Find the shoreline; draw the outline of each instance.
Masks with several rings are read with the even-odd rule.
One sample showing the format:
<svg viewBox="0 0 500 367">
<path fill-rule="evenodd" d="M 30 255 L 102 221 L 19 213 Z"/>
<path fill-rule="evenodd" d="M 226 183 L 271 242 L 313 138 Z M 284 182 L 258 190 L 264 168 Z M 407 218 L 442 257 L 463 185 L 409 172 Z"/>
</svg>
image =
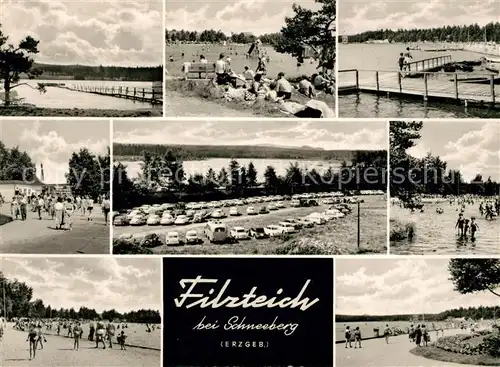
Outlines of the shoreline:
<svg viewBox="0 0 500 367">
<path fill-rule="evenodd" d="M 163 117 L 163 112 L 162 108 L 152 108 L 132 110 L 104 109 L 88 108 L 89 109 L 71 108 L 50 108 L 26 106 L 12 106 L 10 107 L 0 106 L 0 116 L 39 117 L 118 117 Z"/>
</svg>

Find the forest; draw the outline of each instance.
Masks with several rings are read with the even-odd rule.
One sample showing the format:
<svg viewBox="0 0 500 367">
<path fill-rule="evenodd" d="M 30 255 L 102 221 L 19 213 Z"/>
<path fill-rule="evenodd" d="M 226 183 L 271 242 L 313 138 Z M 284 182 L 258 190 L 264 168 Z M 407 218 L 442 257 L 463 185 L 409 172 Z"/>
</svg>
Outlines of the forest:
<svg viewBox="0 0 500 367">
<path fill-rule="evenodd" d="M 213 158 L 232 158 L 230 157 L 261 159 L 285 159 L 308 160 L 342 160 L 351 161 L 357 152 L 346 150 L 326 150 L 306 146 L 300 147 L 283 147 L 267 145 L 246 146 L 230 145 L 177 145 L 143 144 L 127 144 L 113 143 L 113 149 L 114 157 L 119 157 L 125 160 L 142 159 L 145 152 L 162 155 L 170 151 L 180 160 L 199 160 Z"/>
<path fill-rule="evenodd" d="M 219 44 L 225 42 L 241 44 L 251 44 L 258 38 L 254 34 L 247 32 L 234 33 L 229 36 L 220 31 L 212 30 L 205 30 L 201 32 L 193 31 L 171 29 L 173 30 L 166 30 L 165 37 L 167 43 L 183 42 L 184 43 L 196 43 Z M 272 33 L 268 34 L 259 35 L 259 39 L 266 45 L 277 45 L 281 37 L 282 37 L 280 33 Z"/>
<path fill-rule="evenodd" d="M 280 175 L 273 166 L 268 165 L 263 173 L 264 182 L 257 181 L 259 176 L 253 161 L 243 166 L 234 158 L 228 159 L 228 165 L 217 172 L 209 168 L 205 174 L 201 172 L 188 176 L 184 170 L 182 157 L 173 150 L 169 150 L 162 154 L 154 154 L 148 151 L 143 153 L 142 162 L 142 170 L 138 178 L 132 182 L 128 177 L 126 167 L 120 163 L 116 164 L 113 171 L 113 206 L 116 211 L 141 205 L 168 202 L 207 201 L 263 195 L 287 195 L 311 192 L 341 191 L 346 192 L 360 190 L 377 190 L 386 191 L 387 173 L 387 151 L 363 151 L 355 152 L 350 162 L 343 161 L 339 170 L 329 166 L 321 173 L 316 169 L 302 169 L 298 163 L 291 160 L 284 174 Z"/>
<path fill-rule="evenodd" d="M 411 322 L 414 317 L 424 318 L 427 321 L 444 321 L 448 318 L 463 318 L 475 320 L 485 319 L 490 320 L 500 318 L 500 306 L 492 307 L 487 307 L 481 306 L 479 307 L 473 307 L 465 308 L 461 307 L 456 309 L 447 310 L 439 313 L 433 314 L 413 315 L 415 314 L 385 315 L 361 315 L 357 316 L 351 315 L 343 315 L 337 314 L 335 318 L 335 322 L 368 322 L 373 321 L 380 322 L 393 321 L 391 322 L 400 321 L 406 321 Z"/>
<path fill-rule="evenodd" d="M 500 184 L 489 177 L 485 179 L 479 172 L 471 181 L 467 182 L 459 169 L 449 168 L 447 163 L 438 156 L 434 156 L 430 153 L 422 159 L 416 158 L 408 154 L 407 150 L 416 145 L 421 136 L 420 132 L 423 126 L 423 122 L 390 121 L 390 164 L 391 170 L 390 191 L 392 197 L 398 197 L 404 201 L 409 200 L 413 197 L 421 195 L 460 195 L 469 194 L 485 196 L 494 196 L 500 194 Z"/>
<path fill-rule="evenodd" d="M 493 22 L 483 26 L 476 24 L 465 26 L 447 26 L 425 29 L 402 29 L 394 30 L 388 29 L 369 31 L 353 35 L 348 35 L 349 43 L 361 43 L 373 40 L 388 40 L 395 43 L 410 43 L 426 41 L 431 42 L 486 42 L 484 41 L 500 43 L 500 22 Z M 340 35 L 339 42 L 342 42 Z"/>
<path fill-rule="evenodd" d="M 78 319 L 91 320 L 100 316 L 106 320 L 113 320 L 117 319 L 124 320 L 129 323 L 149 323 L 160 324 L 162 319 L 158 310 L 146 310 L 142 309 L 125 313 L 120 313 L 113 309 L 104 311 L 99 314 L 96 310 L 85 307 L 80 307 L 77 311 L 73 308 L 67 309 L 62 308 L 56 309 L 44 304 L 43 300 L 39 299 L 33 300 L 33 288 L 23 282 L 16 280 L 9 280 L 0 271 L 0 282 L 4 291 L 2 295 L 2 305 L 5 305 L 6 316 L 3 307 L 0 308 L 0 314 L 8 319 L 25 317 L 34 318 L 53 318 L 70 319 L 74 320 Z"/>
<path fill-rule="evenodd" d="M 41 64 L 35 63 L 33 68 L 42 72 L 39 79 L 64 78 L 68 78 L 76 80 L 108 80 L 131 81 L 162 81 L 163 75 L 163 66 L 147 67 L 131 67 L 109 66 L 66 65 Z"/>
</svg>

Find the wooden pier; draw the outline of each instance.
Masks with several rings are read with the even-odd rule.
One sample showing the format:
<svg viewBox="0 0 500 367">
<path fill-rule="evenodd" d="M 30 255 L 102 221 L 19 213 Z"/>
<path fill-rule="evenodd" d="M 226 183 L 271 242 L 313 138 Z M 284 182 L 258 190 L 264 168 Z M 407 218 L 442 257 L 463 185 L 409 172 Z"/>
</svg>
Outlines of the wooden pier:
<svg viewBox="0 0 500 367">
<path fill-rule="evenodd" d="M 385 71 L 352 69 L 346 70 L 339 70 L 339 79 L 338 94 L 369 93 L 383 96 L 419 99 L 438 102 L 499 108 L 500 86 L 496 85 L 498 81 L 495 74 L 474 75 L 483 78 L 484 82 L 480 84 L 471 83 L 462 78 L 468 75 L 463 73 L 437 71 L 450 62 L 445 56 L 412 62 L 407 71 Z"/>
<path fill-rule="evenodd" d="M 150 88 L 122 87 L 123 86 L 111 87 L 101 86 L 103 87 L 88 85 L 77 85 L 60 87 L 73 91 L 74 91 L 99 95 L 126 99 L 144 103 L 148 103 L 152 105 L 163 105 L 163 89 L 160 83 Z"/>
</svg>

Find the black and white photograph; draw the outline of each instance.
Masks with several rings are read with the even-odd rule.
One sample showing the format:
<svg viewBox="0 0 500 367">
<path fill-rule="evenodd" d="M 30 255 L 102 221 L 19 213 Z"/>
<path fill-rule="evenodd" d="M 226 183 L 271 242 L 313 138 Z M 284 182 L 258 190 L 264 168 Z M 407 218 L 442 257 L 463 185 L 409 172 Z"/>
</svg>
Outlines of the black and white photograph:
<svg viewBox="0 0 500 367">
<path fill-rule="evenodd" d="M 0 120 L 0 253 L 33 254 L 110 254 L 110 173 L 111 169 L 110 156 L 110 124 L 108 120 L 98 120 L 86 121 L 85 120 Z"/>
<path fill-rule="evenodd" d="M 55 257 L 51 258 L 5 257 L 0 259 L 1 305 L 0 337 L 2 353 L 0 360 L 4 367 L 46 366 L 59 367 L 75 366 L 86 367 L 122 366 L 159 367 L 161 362 L 161 308 L 162 302 L 161 259 L 94 257 Z"/>
<path fill-rule="evenodd" d="M 412 259 L 337 259 L 335 263 L 335 349 L 336 367 L 392 367 L 396 366 L 419 367 L 471 367 L 500 365 L 500 259 L 459 258 L 449 259 Z"/>
<path fill-rule="evenodd" d="M 336 0 L 270 0 L 248 1 L 232 0 L 206 1 L 166 1 L 165 33 L 166 51 L 165 58 L 166 92 L 165 113 L 167 117 L 288 117 L 335 118 L 336 100 L 335 66 L 336 50 Z"/>
<path fill-rule="evenodd" d="M 0 116 L 128 117 L 153 116 L 163 117 L 163 4 L 161 0 L 120 1 L 108 0 L 93 1 L 71 0 L 4 0 L 0 5 L 1 18 L 0 27 L 0 57 L 3 61 L 0 67 Z"/>
<path fill-rule="evenodd" d="M 199 121 L 124 121 L 114 121 L 113 144 L 114 163 L 113 184 L 113 254 L 250 254 L 279 255 L 317 255 L 387 253 L 387 123 L 349 121 L 330 123 L 310 121 L 209 122 Z"/>
<path fill-rule="evenodd" d="M 442 0 L 400 0 L 396 1 L 374 0 L 346 0 L 338 2 L 338 42 L 339 46 L 338 73 L 338 117 L 356 118 L 500 118 L 500 40 L 499 5 L 498 0 L 462 0 L 458 1 Z"/>
<path fill-rule="evenodd" d="M 163 313 L 164 317 L 163 340 L 163 367 L 188 366 L 208 366 L 212 367 L 233 366 L 249 367 L 258 366 L 279 367 L 283 366 L 334 367 L 333 340 L 334 263 L 332 258 L 192 257 L 163 257 Z"/>
<path fill-rule="evenodd" d="M 437 121 L 390 121 L 390 165 L 391 169 L 390 190 L 391 201 L 390 212 L 390 254 L 408 254 L 412 255 L 435 254 L 455 254 L 500 255 L 499 241 L 500 225 L 499 217 L 500 209 L 500 120 L 474 121 L 461 120 Z"/>
</svg>

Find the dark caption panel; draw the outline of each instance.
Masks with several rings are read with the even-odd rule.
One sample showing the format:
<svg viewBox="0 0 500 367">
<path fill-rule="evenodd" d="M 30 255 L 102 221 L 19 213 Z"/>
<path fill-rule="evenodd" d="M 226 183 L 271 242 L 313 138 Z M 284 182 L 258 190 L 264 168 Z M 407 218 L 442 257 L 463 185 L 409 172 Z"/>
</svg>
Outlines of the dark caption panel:
<svg viewBox="0 0 500 367">
<path fill-rule="evenodd" d="M 164 258 L 163 296 L 164 300 L 164 366 L 307 366 L 324 367 L 333 366 L 333 259 L 221 258 Z"/>
</svg>

